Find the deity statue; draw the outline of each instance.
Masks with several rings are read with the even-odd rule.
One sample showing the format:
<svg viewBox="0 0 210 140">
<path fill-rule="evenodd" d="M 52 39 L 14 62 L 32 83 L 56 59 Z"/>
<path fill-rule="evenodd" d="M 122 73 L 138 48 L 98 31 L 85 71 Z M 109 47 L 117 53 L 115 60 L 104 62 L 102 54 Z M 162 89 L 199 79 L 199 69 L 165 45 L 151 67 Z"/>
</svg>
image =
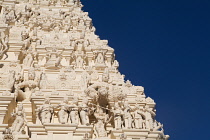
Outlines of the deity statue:
<svg viewBox="0 0 210 140">
<path fill-rule="evenodd" d="M 39 114 L 39 117 L 43 125 L 45 123 L 50 123 L 52 118 L 53 112 L 54 114 L 54 109 L 52 105 L 50 104 L 50 100 L 49 99 L 45 99 L 44 103 L 42 103 L 44 104 L 40 106 L 37 110 Z"/>
<path fill-rule="evenodd" d="M 145 114 L 143 107 L 141 107 L 138 105 L 135 106 L 134 116 L 135 128 L 138 129 L 143 129 L 144 128 L 144 124 Z"/>
<path fill-rule="evenodd" d="M 107 137 L 106 124 L 109 123 L 112 118 L 112 117 L 109 118 L 108 114 L 100 112 L 95 112 L 94 115 L 97 121 L 94 125 L 94 136 L 95 134 L 96 138 L 100 138 Z"/>
<path fill-rule="evenodd" d="M 108 101 L 109 89 L 112 89 L 110 84 L 108 83 L 109 79 L 109 75 L 105 70 L 105 72 L 102 76 L 102 82 L 99 82 L 95 83 L 87 88 L 85 91 L 85 93 L 89 96 L 94 99 L 98 106 L 100 106 L 102 107 L 97 109 L 104 111 L 102 112 L 104 112 L 106 111 L 102 108 L 106 108 L 107 104 L 108 106 Z"/>
<path fill-rule="evenodd" d="M 12 125 L 11 129 L 14 134 L 21 134 L 22 132 L 23 130 L 24 132 L 24 128 L 27 122 L 26 120 L 24 111 L 23 106 L 21 103 L 19 106 L 18 104 L 18 106 L 15 113 L 12 113 L 12 116 L 15 117 L 15 120 Z"/>
<path fill-rule="evenodd" d="M 6 8 L 5 6 L 4 12 L 5 18 L 6 16 L 6 21 L 9 22 L 14 22 L 15 20 L 15 12 L 12 6 L 7 6 Z"/>
<path fill-rule="evenodd" d="M 81 124 L 84 125 L 89 125 L 89 114 L 88 99 L 86 98 L 84 98 L 80 107 L 80 112 Z"/>
<path fill-rule="evenodd" d="M 155 111 L 151 108 L 148 106 L 146 106 L 145 109 L 146 125 L 146 128 L 152 130 L 154 125 L 153 123 L 154 119 L 154 118 L 156 115 Z"/>
<path fill-rule="evenodd" d="M 46 57 L 47 61 L 45 65 L 47 69 L 48 68 L 49 69 L 54 68 L 58 69 L 60 64 L 61 58 L 61 52 L 58 51 L 57 48 L 52 48 L 51 52 L 48 53 Z"/>
<path fill-rule="evenodd" d="M 26 55 L 23 61 L 23 64 L 28 67 L 31 67 L 34 59 L 36 55 L 36 53 L 34 53 L 33 49 L 30 47 L 26 53 Z"/>
<path fill-rule="evenodd" d="M 38 82 L 36 79 L 36 77 L 34 68 L 30 68 L 28 71 L 28 78 L 24 81 L 21 83 L 17 85 L 16 90 L 17 91 L 15 91 L 18 97 L 18 100 L 30 101 L 32 93 L 34 92 L 36 87 L 38 87 L 39 80 Z M 24 88 L 24 91 L 20 90 L 23 88 Z"/>
<path fill-rule="evenodd" d="M 10 70 L 9 73 L 7 83 L 7 87 L 10 89 L 12 89 L 15 83 L 15 78 L 16 80 L 15 75 L 16 74 L 14 70 Z"/>
<path fill-rule="evenodd" d="M 69 109 L 68 100 L 66 99 L 64 99 L 62 103 L 57 106 L 57 109 L 59 106 L 60 110 L 58 113 L 59 121 L 61 124 L 66 124 L 68 122 L 69 114 Z"/>
<path fill-rule="evenodd" d="M 0 58 L 1 60 L 6 53 L 9 48 L 8 44 L 9 40 L 9 39 L 8 35 L 4 35 L 6 34 L 2 31 L 0 33 Z"/>
<path fill-rule="evenodd" d="M 123 114 L 125 128 L 127 129 L 131 129 L 132 128 L 132 124 L 133 120 L 131 113 L 132 110 L 128 103 L 125 103 L 124 106 L 124 116 Z"/>
<path fill-rule="evenodd" d="M 99 54 L 98 52 L 95 63 L 98 65 L 105 65 L 105 57 L 103 53 L 101 51 Z"/>
<path fill-rule="evenodd" d="M 70 107 L 70 115 L 69 113 L 70 117 L 71 124 L 79 124 L 79 120 L 78 105 L 78 100 L 76 99 L 74 99 L 71 103 L 69 107 Z"/>
<path fill-rule="evenodd" d="M 115 103 L 114 110 L 113 111 L 114 115 L 114 119 L 115 129 L 121 129 L 122 127 L 122 120 L 123 112 L 121 108 L 118 103 Z"/>
</svg>

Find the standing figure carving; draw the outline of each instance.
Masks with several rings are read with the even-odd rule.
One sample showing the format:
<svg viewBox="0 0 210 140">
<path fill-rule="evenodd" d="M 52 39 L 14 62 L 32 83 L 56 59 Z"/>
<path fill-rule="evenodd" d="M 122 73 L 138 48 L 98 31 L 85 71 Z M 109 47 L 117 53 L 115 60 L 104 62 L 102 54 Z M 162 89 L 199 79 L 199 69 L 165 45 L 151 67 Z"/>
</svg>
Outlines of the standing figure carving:
<svg viewBox="0 0 210 140">
<path fill-rule="evenodd" d="M 57 106 L 58 108 L 59 106 L 60 110 L 58 113 L 59 122 L 62 124 L 64 124 L 68 123 L 69 114 L 69 110 L 68 99 L 64 99 L 62 103 Z"/>
<path fill-rule="evenodd" d="M 115 103 L 114 109 L 113 114 L 114 112 L 114 119 L 115 129 L 121 129 L 122 127 L 122 120 L 123 112 L 121 108 L 118 103 Z"/>
<path fill-rule="evenodd" d="M 80 107 L 80 112 L 81 124 L 84 125 L 89 125 L 89 110 L 88 103 L 88 99 L 84 98 Z"/>
<path fill-rule="evenodd" d="M 149 108 L 149 106 L 146 106 L 145 109 L 146 124 L 146 128 L 152 130 L 154 126 L 154 118 L 156 115 L 155 110 L 154 112 L 152 108 Z"/>
<path fill-rule="evenodd" d="M 42 103 L 44 104 L 40 106 L 37 111 L 38 111 L 39 115 L 39 117 L 41 121 L 43 124 L 46 123 L 50 123 L 51 121 L 54 110 L 53 106 L 50 104 L 50 100 L 49 99 L 45 99 L 44 103 Z"/>
<path fill-rule="evenodd" d="M 33 48 L 29 48 L 27 52 L 26 51 L 26 56 L 23 61 L 23 64 L 28 67 L 31 67 L 33 63 L 34 57 L 36 56 L 36 52 L 35 54 L 33 50 L 31 49 Z"/>
<path fill-rule="evenodd" d="M 106 124 L 110 122 L 109 121 L 113 118 L 111 117 L 109 118 L 108 114 L 99 112 L 95 112 L 94 115 L 97 121 L 94 125 L 94 136 L 95 134 L 96 138 L 100 138 L 107 137 Z"/>
<path fill-rule="evenodd" d="M 6 34 L 2 31 L 0 33 L 0 59 L 2 59 L 6 53 L 9 48 L 8 44 L 9 40 L 8 35 L 4 35 Z"/>
<path fill-rule="evenodd" d="M 70 117 L 71 124 L 79 124 L 79 118 L 78 107 L 78 103 L 77 99 L 74 99 L 70 105 L 70 115 L 69 113 Z"/>
<path fill-rule="evenodd" d="M 15 117 L 15 120 L 12 125 L 12 132 L 15 134 L 21 134 L 22 132 L 23 130 L 24 132 L 24 128 L 27 122 L 25 118 L 25 114 L 24 112 L 23 105 L 22 104 L 18 105 L 18 106 L 15 113 L 12 113 L 12 116 Z"/>
<path fill-rule="evenodd" d="M 124 106 L 124 115 L 123 113 L 124 119 L 124 125 L 126 129 L 131 129 L 132 127 L 133 117 L 132 119 L 131 110 L 132 110 L 128 103 L 125 103 Z"/>
<path fill-rule="evenodd" d="M 143 107 L 141 107 L 138 105 L 135 106 L 134 116 L 135 128 L 138 129 L 143 129 L 145 127 L 144 123 L 145 115 Z"/>
</svg>

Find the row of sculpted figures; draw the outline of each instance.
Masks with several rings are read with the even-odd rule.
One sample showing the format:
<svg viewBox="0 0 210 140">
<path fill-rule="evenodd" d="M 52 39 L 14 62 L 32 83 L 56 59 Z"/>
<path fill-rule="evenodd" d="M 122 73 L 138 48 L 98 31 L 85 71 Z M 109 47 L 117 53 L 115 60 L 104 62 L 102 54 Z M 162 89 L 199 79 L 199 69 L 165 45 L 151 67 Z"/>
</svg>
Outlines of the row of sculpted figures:
<svg viewBox="0 0 210 140">
<path fill-rule="evenodd" d="M 36 110 L 37 112 L 37 116 L 40 120 L 42 124 L 48 123 L 52 123 L 51 122 L 53 114 L 57 114 L 58 115 L 58 119 L 61 124 L 68 124 L 66 123 L 72 124 L 79 125 L 77 124 L 85 125 L 89 125 L 89 120 L 88 113 L 89 115 L 88 101 L 87 99 L 83 99 L 82 103 L 79 105 L 78 106 L 78 101 L 79 100 L 75 99 L 69 104 L 69 103 L 68 99 L 64 99 L 62 103 L 61 103 L 56 106 L 51 105 L 49 99 L 45 99 L 44 103 Z M 56 109 L 60 109 L 59 110 L 58 112 L 53 111 Z"/>
<path fill-rule="evenodd" d="M 132 108 L 127 102 L 121 103 L 123 102 L 116 102 L 113 107 L 108 106 L 105 108 L 101 106 L 92 103 L 85 97 L 82 102 L 78 106 L 78 100 L 74 100 L 69 103 L 68 99 L 64 99 L 62 103 L 56 106 L 51 105 L 49 99 L 45 99 L 44 104 L 40 106 L 37 110 L 38 116 L 42 124 L 47 123 L 51 123 L 52 118 L 55 113 L 54 109 L 59 107 L 58 115 L 58 119 L 61 124 L 91 125 L 91 123 L 94 127 L 95 137 L 107 137 L 108 132 L 107 134 L 106 125 L 109 123 L 113 125 L 115 130 L 126 129 L 148 129 L 152 131 L 159 131 L 159 130 L 163 131 L 163 125 L 155 120 L 155 116 L 156 114 L 154 109 L 146 105 L 145 107 L 141 106 L 137 104 Z"/>
<path fill-rule="evenodd" d="M 66 97 L 60 104 L 56 105 L 51 105 L 49 97 L 45 99 L 43 104 L 36 109 L 37 115 L 37 120 L 39 119 L 44 126 L 47 123 L 54 123 L 52 120 L 53 116 L 57 115 L 58 119 L 61 124 L 84 125 L 93 125 L 94 137 L 107 137 L 109 132 L 107 130 L 107 124 L 111 124 L 114 128 L 114 130 L 127 129 L 148 129 L 151 131 L 163 131 L 163 125 L 155 120 L 155 110 L 146 105 L 145 107 L 141 106 L 137 104 L 132 108 L 127 102 L 115 102 L 112 108 L 110 105 L 105 108 L 101 106 L 94 104 L 85 97 L 79 105 L 78 100 L 79 99 L 75 99 L 69 103 L 69 101 Z M 22 104 L 18 104 L 17 109 L 11 115 L 15 118 L 10 130 L 12 134 L 24 134 L 25 127 L 27 124 L 27 122 L 23 106 Z"/>
</svg>

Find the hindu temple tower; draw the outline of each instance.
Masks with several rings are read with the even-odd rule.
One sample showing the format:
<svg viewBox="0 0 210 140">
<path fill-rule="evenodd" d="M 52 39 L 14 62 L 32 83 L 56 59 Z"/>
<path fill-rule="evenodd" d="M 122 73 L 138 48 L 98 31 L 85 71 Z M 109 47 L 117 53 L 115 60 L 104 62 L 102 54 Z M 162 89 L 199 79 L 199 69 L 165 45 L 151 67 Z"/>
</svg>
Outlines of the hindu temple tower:
<svg viewBox="0 0 210 140">
<path fill-rule="evenodd" d="M 154 100 L 146 96 L 142 86 L 135 86 L 129 81 L 124 81 L 124 76 L 118 71 L 119 63 L 115 58 L 114 49 L 109 46 L 107 40 L 102 40 L 95 33 L 95 28 L 92 23 L 92 19 L 89 17 L 87 12 L 82 11 L 83 6 L 79 0 L 1 0 L 0 3 L 0 140 L 57 140 L 59 139 L 66 140 L 116 139 L 127 140 L 168 140 L 169 136 L 164 134 L 163 125 L 155 119 L 156 113 Z"/>
</svg>

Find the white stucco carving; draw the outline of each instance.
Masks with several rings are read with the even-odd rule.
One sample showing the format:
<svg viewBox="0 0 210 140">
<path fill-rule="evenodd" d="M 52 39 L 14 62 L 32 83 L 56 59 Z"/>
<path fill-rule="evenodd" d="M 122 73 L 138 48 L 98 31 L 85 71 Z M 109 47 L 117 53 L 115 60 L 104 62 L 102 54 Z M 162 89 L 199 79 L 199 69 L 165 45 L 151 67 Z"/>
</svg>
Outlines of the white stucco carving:
<svg viewBox="0 0 210 140">
<path fill-rule="evenodd" d="M 95 34 L 96 28 L 93 26 L 92 21 L 87 12 L 82 11 L 83 6 L 79 0 L 1 0 L 0 6 L 0 97 L 3 102 L 0 105 L 0 121 L 2 122 L 0 132 L 0 139 L 35 140 L 41 140 L 45 139 L 54 140 L 60 138 L 64 140 L 71 139 L 83 140 L 98 139 L 119 139 L 166 140 L 170 137 L 164 134 L 163 125 L 155 119 L 156 113 L 154 100 L 146 95 L 142 86 L 135 86 L 129 80 L 125 81 L 125 76 L 118 71 L 119 63 L 115 58 L 114 49 L 109 46 L 107 40 L 101 40 L 99 36 Z"/>
</svg>

